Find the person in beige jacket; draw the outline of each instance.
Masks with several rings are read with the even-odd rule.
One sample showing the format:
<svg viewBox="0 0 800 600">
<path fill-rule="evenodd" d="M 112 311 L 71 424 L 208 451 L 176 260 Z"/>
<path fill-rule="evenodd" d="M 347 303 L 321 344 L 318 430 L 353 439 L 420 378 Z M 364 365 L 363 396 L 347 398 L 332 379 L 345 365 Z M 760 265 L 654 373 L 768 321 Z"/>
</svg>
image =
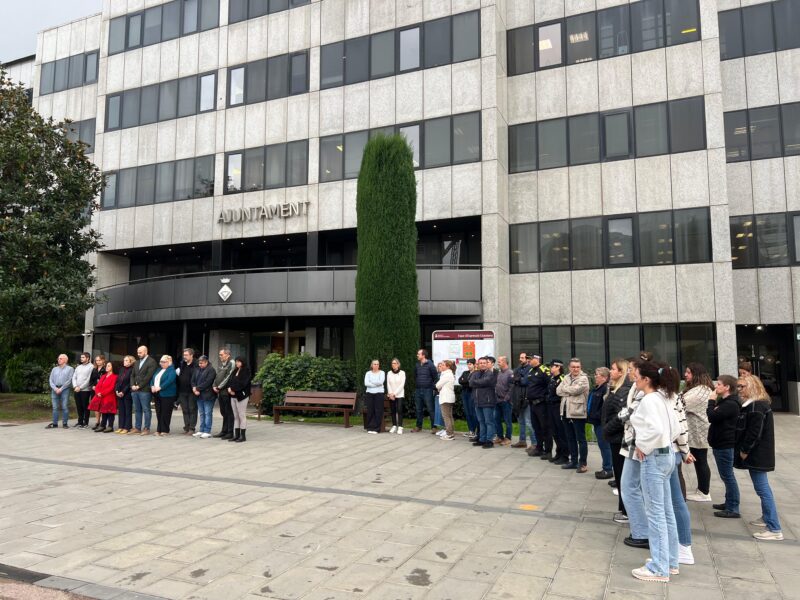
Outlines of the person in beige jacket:
<svg viewBox="0 0 800 600">
<path fill-rule="evenodd" d="M 684 403 L 688 428 L 688 441 L 691 453 L 695 460 L 694 465 L 698 484 L 697 491 L 686 494 L 686 500 L 698 502 L 713 502 L 710 493 L 710 483 L 711 473 L 708 461 L 708 431 L 710 426 L 706 412 L 708 406 L 708 402 L 716 397 L 711 378 L 704 366 L 698 363 L 688 363 L 684 374 L 685 386 L 680 397 Z"/>
<path fill-rule="evenodd" d="M 585 429 L 587 421 L 587 402 L 590 385 L 587 374 L 583 372 L 580 359 L 572 358 L 569 362 L 569 372 L 556 389 L 557 395 L 561 397 L 560 412 L 565 425 L 570 458 L 569 464 L 562 465 L 562 469 L 577 469 L 578 473 L 587 473 L 588 444 L 586 440 Z"/>
</svg>

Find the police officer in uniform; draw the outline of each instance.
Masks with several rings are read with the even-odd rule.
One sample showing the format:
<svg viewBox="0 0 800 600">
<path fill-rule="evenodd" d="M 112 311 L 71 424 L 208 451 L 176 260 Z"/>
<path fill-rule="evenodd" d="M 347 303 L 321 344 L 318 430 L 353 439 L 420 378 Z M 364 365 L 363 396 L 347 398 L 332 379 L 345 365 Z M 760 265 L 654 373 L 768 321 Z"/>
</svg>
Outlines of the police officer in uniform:
<svg viewBox="0 0 800 600">
<path fill-rule="evenodd" d="M 541 364 L 541 356 L 532 353 L 528 358 L 529 369 L 527 379 L 528 401 L 530 405 L 532 424 L 538 443 L 527 450 L 530 456 L 538 456 L 544 459 L 551 457 L 553 442 L 553 438 L 548 415 L 546 402 L 550 380 L 550 371 L 547 366 Z"/>
</svg>

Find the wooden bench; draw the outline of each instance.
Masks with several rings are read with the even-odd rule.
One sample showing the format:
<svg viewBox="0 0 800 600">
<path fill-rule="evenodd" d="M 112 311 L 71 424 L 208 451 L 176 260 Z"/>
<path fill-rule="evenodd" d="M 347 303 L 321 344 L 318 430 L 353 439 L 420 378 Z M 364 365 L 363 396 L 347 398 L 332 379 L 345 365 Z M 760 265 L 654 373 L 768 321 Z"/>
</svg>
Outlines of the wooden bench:
<svg viewBox="0 0 800 600">
<path fill-rule="evenodd" d="M 350 417 L 356 406 L 356 392 L 329 392 L 307 391 L 287 391 L 284 398 L 284 404 L 279 406 L 273 406 L 274 424 L 280 424 L 280 412 L 285 411 L 335 412 L 344 414 L 344 428 L 350 428 Z"/>
</svg>

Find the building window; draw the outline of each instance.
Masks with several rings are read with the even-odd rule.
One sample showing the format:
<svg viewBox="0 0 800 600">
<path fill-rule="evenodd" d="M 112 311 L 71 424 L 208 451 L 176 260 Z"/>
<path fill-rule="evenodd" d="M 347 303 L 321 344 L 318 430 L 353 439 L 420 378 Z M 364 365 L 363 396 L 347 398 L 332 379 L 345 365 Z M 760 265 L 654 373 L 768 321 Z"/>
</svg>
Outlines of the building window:
<svg viewBox="0 0 800 600">
<path fill-rule="evenodd" d="M 726 148 L 726 162 L 736 162 L 750 160 L 749 149 L 749 142 L 747 118 L 747 110 L 741 110 L 724 113 L 725 144 Z"/>
<path fill-rule="evenodd" d="M 321 57 L 320 70 L 321 74 L 320 87 L 324 89 L 343 85 L 344 79 L 344 41 L 331 44 L 321 47 Z"/>
<path fill-rule="evenodd" d="M 745 160 L 754 160 L 794 155 L 800 153 L 800 103 L 763 107 L 725 113 L 726 155 L 727 162 L 735 162 Z"/>
<path fill-rule="evenodd" d="M 705 118 L 703 97 L 693 97 L 669 102 L 670 142 L 670 153 L 678 153 L 705 149 Z"/>
<path fill-rule="evenodd" d="M 178 81 L 175 80 L 161 83 L 159 87 L 160 91 L 159 96 L 159 121 L 167 120 L 176 118 L 177 114 L 178 92 Z"/>
<path fill-rule="evenodd" d="M 630 115 L 630 111 L 611 113 L 603 115 L 603 159 L 608 160 L 627 159 L 633 157 Z"/>
<path fill-rule="evenodd" d="M 158 100 L 159 88 L 158 83 L 141 89 L 140 106 L 139 124 L 144 125 L 154 123 L 158 121 L 158 111 L 159 105 Z"/>
<path fill-rule="evenodd" d="M 613 325 L 607 327 L 607 332 L 609 348 L 609 355 L 611 360 L 615 360 L 618 358 L 629 358 L 638 356 L 642 348 L 640 326 L 636 325 Z"/>
<path fill-rule="evenodd" d="M 41 64 L 40 77 L 39 96 L 53 93 L 54 86 L 55 66 L 55 61 Z"/>
<path fill-rule="evenodd" d="M 128 16 L 127 29 L 128 27 L 126 49 L 131 49 L 141 47 L 142 31 L 142 14 L 140 13 Z"/>
<path fill-rule="evenodd" d="M 197 85 L 197 76 L 190 76 L 178 80 L 178 117 L 183 117 L 195 114 L 197 113 L 198 96 Z"/>
<path fill-rule="evenodd" d="M 667 125 L 667 106 L 665 102 L 649 105 L 634 107 L 636 150 L 636 157 L 644 157 L 669 153 L 669 137 Z"/>
<path fill-rule="evenodd" d="M 289 55 L 283 55 L 267 59 L 267 100 L 282 98 L 288 96 L 289 72 Z"/>
<path fill-rule="evenodd" d="M 320 168 L 319 179 L 320 183 L 331 181 L 336 181 L 342 179 L 344 144 L 343 135 L 336 135 L 324 138 L 320 138 Z"/>
<path fill-rule="evenodd" d="M 523 27 L 521 28 L 507 31 L 507 59 L 509 76 L 518 75 L 535 71 L 534 52 L 534 32 L 533 27 Z"/>
<path fill-rule="evenodd" d="M 107 100 L 106 113 L 106 126 L 104 130 L 109 131 L 120 128 L 120 117 L 121 95 L 116 95 L 114 96 L 109 96 Z"/>
<path fill-rule="evenodd" d="M 599 53 L 599 58 L 603 59 L 630 53 L 630 9 L 628 4 L 622 6 L 614 7 L 597 12 L 597 22 Z"/>
<path fill-rule="evenodd" d="M 453 156 L 452 160 L 453 164 L 459 164 L 471 162 L 476 162 L 481 160 L 481 140 L 480 113 L 476 112 L 467 114 L 452 116 L 452 127 L 453 139 L 452 143 L 453 151 Z"/>
<path fill-rule="evenodd" d="M 756 228 L 756 243 L 758 262 L 757 267 L 776 267 L 789 265 L 787 220 L 785 212 L 777 214 L 764 214 L 755 216 Z"/>
<path fill-rule="evenodd" d="M 526 123 L 528 124 L 515 125 L 509 127 L 509 173 L 515 173 L 536 170 L 536 123 Z"/>
<path fill-rule="evenodd" d="M 754 268 L 757 263 L 756 256 L 755 221 L 753 215 L 730 217 L 730 239 L 732 256 L 731 257 L 733 268 Z"/>
<path fill-rule="evenodd" d="M 669 46 L 700 40 L 700 23 L 699 6 L 697 0 L 664 0 L 665 8 L 666 38 L 666 45 Z"/>
<path fill-rule="evenodd" d="M 541 327 L 540 337 L 542 342 L 542 349 L 544 357 L 559 358 L 565 363 L 573 356 L 572 345 L 571 326 L 548 326 L 546 327 Z"/>
<path fill-rule="evenodd" d="M 84 82 L 84 77 L 85 55 L 76 55 L 69 58 L 69 82 L 68 84 L 69 88 L 80 87 Z"/>
<path fill-rule="evenodd" d="M 192 194 L 194 189 L 194 159 L 183 159 L 175 162 L 175 185 L 174 200 L 183 200 L 192 198 Z"/>
<path fill-rule="evenodd" d="M 216 109 L 215 108 L 216 80 L 216 74 L 210 74 L 208 75 L 200 76 L 199 110 L 200 113 Z"/>
<path fill-rule="evenodd" d="M 569 270 L 570 260 L 569 220 L 549 221 L 539 223 L 540 259 L 540 270 L 544 272 Z"/>
<path fill-rule="evenodd" d="M 778 106 L 749 109 L 748 113 L 751 151 L 751 159 L 754 160 L 778 157 L 782 154 L 780 114 Z"/>
<path fill-rule="evenodd" d="M 362 160 L 364 149 L 368 140 L 368 131 L 361 131 L 346 134 L 345 139 L 344 166 L 343 177 L 346 179 L 358 177 Z"/>
<path fill-rule="evenodd" d="M 674 264 L 672 217 L 671 210 L 661 212 L 638 213 L 639 266 L 648 266 Z"/>
<path fill-rule="evenodd" d="M 39 96 L 45 95 L 90 84 L 97 81 L 98 50 L 88 53 L 80 54 L 41 64 L 40 73 Z"/>
<path fill-rule="evenodd" d="M 424 141 L 425 147 L 424 152 L 425 168 L 433 168 L 451 164 L 450 131 L 450 117 L 429 120 L 424 123 Z"/>
<path fill-rule="evenodd" d="M 784 154 L 787 156 L 800 154 L 800 103 L 781 105 L 781 112 Z"/>
<path fill-rule="evenodd" d="M 226 155 L 225 184 L 225 193 L 234 193 L 242 191 L 242 152 L 232 153 Z"/>
<path fill-rule="evenodd" d="M 228 21 L 230 24 L 259 17 L 270 13 L 274 13 L 309 4 L 311 0 L 291 0 L 291 6 L 289 0 L 250 0 L 248 5 L 248 0 L 229 0 L 229 14 Z"/>
<path fill-rule="evenodd" d="M 244 152 L 244 184 L 242 191 L 246 192 L 260 190 L 264 189 L 265 159 L 265 149 L 262 147 L 249 149 Z"/>
<path fill-rule="evenodd" d="M 702 208 L 678 210 L 673 212 L 673 223 L 674 257 L 676 264 L 703 263 L 711 261 L 710 218 L 708 209 Z"/>
<path fill-rule="evenodd" d="M 571 354 L 581 359 L 582 370 L 587 373 L 593 373 L 597 368 L 608 366 L 606 349 L 607 345 L 606 340 L 606 329 L 604 325 L 573 326 L 573 340 L 574 350 Z"/>
<path fill-rule="evenodd" d="M 537 137 L 538 141 L 538 168 L 541 170 L 566 166 L 567 162 L 567 124 L 566 119 L 557 119 L 538 123 Z"/>
<path fill-rule="evenodd" d="M 774 29 L 772 19 L 772 6 L 770 2 L 742 8 L 742 17 L 745 54 L 749 56 L 775 51 Z"/>
<path fill-rule="evenodd" d="M 536 44 L 538 60 L 538 67 L 541 69 L 550 67 L 561 66 L 564 62 L 562 39 L 562 22 L 549 24 L 536 27 Z"/>
<path fill-rule="evenodd" d="M 122 97 L 122 107 L 121 128 L 128 128 L 137 126 L 139 122 L 140 104 L 140 89 L 134 89 L 123 92 Z"/>
<path fill-rule="evenodd" d="M 797 26 L 800 15 L 800 0 L 777 0 L 719 13 L 720 49 L 721 60 L 725 60 L 800 47 L 800 31 Z"/>
<path fill-rule="evenodd" d="M 395 36 L 394 31 L 388 31 L 372 35 L 370 39 L 370 78 L 374 79 L 383 77 L 393 75 L 395 71 Z"/>
<path fill-rule="evenodd" d="M 620 218 L 609 218 L 607 222 L 607 265 L 616 267 L 635 266 L 633 224 L 633 217 L 622 217 Z"/>
<path fill-rule="evenodd" d="M 129 168 L 118 171 L 117 208 L 124 208 L 134 206 L 135 202 L 136 188 L 136 183 L 137 179 L 136 174 L 137 168 Z"/>
<path fill-rule="evenodd" d="M 265 101 L 267 97 L 267 60 L 263 59 L 249 64 L 245 67 L 231 70 L 231 92 L 229 105 L 242 104 L 245 100 L 245 88 L 246 90 L 246 99 L 247 103 L 252 103 Z M 246 79 L 246 85 L 243 83 Z M 238 83 L 240 79 L 242 83 Z"/>
<path fill-rule="evenodd" d="M 422 163 L 421 158 L 421 150 L 420 125 L 408 125 L 406 126 L 398 127 L 398 133 L 405 137 L 412 151 L 412 157 L 413 165 L 415 169 L 420 167 Z"/>
<path fill-rule="evenodd" d="M 108 54 L 111 55 L 121 52 L 125 50 L 126 24 L 126 17 L 122 16 L 109 20 L 109 41 Z"/>
<path fill-rule="evenodd" d="M 574 219 L 570 221 L 571 270 L 603 268 L 603 225 L 601 217 L 590 217 L 592 218 Z"/>
<path fill-rule="evenodd" d="M 282 187 L 286 186 L 286 144 L 277 144 L 266 147 L 266 187 L 269 189 Z"/>
<path fill-rule="evenodd" d="M 594 113 L 569 118 L 569 145 L 570 165 L 580 165 L 600 162 L 600 136 L 598 115 Z"/>
<path fill-rule="evenodd" d="M 107 174 L 106 173 L 105 186 L 103 190 L 101 205 L 103 209 L 110 209 L 115 207 L 116 203 L 117 173 L 111 173 Z"/>
<path fill-rule="evenodd" d="M 155 202 L 160 203 L 172 201 L 174 196 L 175 162 L 168 162 L 156 165 L 156 177 Z"/>
<path fill-rule="evenodd" d="M 718 15 L 720 54 L 721 60 L 733 59 L 744 56 L 744 49 L 742 27 L 741 10 L 737 9 L 721 12 Z"/>
<path fill-rule="evenodd" d="M 480 23 L 478 10 L 465 13 L 457 14 L 452 17 L 452 62 L 455 63 L 475 59 L 480 57 Z"/>
<path fill-rule="evenodd" d="M 786 50 L 800 47 L 800 29 L 797 24 L 800 23 L 800 0 L 777 0 L 773 4 L 776 39 L 776 50 Z"/>
<path fill-rule="evenodd" d="M 430 68 L 451 63 L 452 62 L 451 51 L 451 22 L 449 17 L 423 23 L 424 25 L 424 68 Z"/>
<path fill-rule="evenodd" d="M 287 144 L 287 186 L 307 185 L 308 177 L 308 144 L 307 140 L 301 140 L 299 141 L 291 142 Z"/>
<path fill-rule="evenodd" d="M 420 52 L 421 48 L 420 37 L 420 27 L 417 26 L 399 31 L 399 72 L 404 72 L 416 69 L 420 67 Z"/>
<path fill-rule="evenodd" d="M 369 79 L 370 66 L 369 61 L 369 50 L 370 40 L 368 36 L 346 40 L 345 45 L 344 67 L 345 69 L 345 84 L 352 84 L 361 82 Z"/>
<path fill-rule="evenodd" d="M 155 165 L 147 165 L 136 168 L 137 174 L 136 199 L 135 204 L 138 206 L 152 204 L 154 201 L 155 189 L 156 169 Z"/>
<path fill-rule="evenodd" d="M 228 75 L 229 81 L 228 108 L 245 103 L 250 104 L 284 97 L 308 91 L 308 83 L 307 50 L 293 54 L 287 54 L 252 62 L 245 65 L 229 69 Z M 344 44 L 334 45 L 323 47 L 322 57 L 323 83 L 325 79 L 326 60 L 330 59 L 332 50 L 330 46 L 338 46 L 340 53 Z M 343 55 L 339 54 L 338 65 L 343 66 Z"/>
<path fill-rule="evenodd" d="M 147 45 L 158 43 L 161 39 L 162 6 L 155 6 L 144 11 L 143 40 L 144 44 Z"/>
<path fill-rule="evenodd" d="M 659 48 L 664 45 L 665 30 L 664 23 L 663 0 L 642 0 L 630 4 L 632 37 L 632 52 L 641 52 Z"/>
<path fill-rule="evenodd" d="M 90 120 L 85 120 L 78 123 L 79 127 L 79 141 L 87 145 L 85 151 L 88 155 L 94 152 L 94 147 L 96 124 L 96 119 L 88 119 Z"/>
<path fill-rule="evenodd" d="M 539 327 L 533 327 L 521 326 L 521 327 L 511 327 L 511 341 L 512 355 L 517 356 L 523 352 L 530 354 L 536 353 L 541 354 L 541 348 L 540 331 Z M 545 356 L 545 360 L 549 362 L 553 358 Z"/>
<path fill-rule="evenodd" d="M 597 58 L 596 41 L 596 17 L 595 13 L 586 13 L 566 18 L 567 64 L 575 64 L 583 62 L 593 61 Z"/>
<path fill-rule="evenodd" d="M 538 239 L 538 223 L 525 223 L 527 224 L 511 225 L 509 229 L 510 243 L 510 269 L 512 274 L 517 273 L 529 273 L 538 272 L 539 268 L 538 255 L 539 244 Z"/>
</svg>

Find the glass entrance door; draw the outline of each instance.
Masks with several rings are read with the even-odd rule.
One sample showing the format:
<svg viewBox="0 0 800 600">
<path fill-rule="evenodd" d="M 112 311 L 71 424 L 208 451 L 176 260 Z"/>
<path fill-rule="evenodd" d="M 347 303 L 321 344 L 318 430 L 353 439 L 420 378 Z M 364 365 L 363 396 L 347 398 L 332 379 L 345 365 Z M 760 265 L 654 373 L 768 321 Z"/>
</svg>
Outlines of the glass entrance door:
<svg viewBox="0 0 800 600">
<path fill-rule="evenodd" d="M 788 409 L 788 382 L 790 378 L 790 371 L 794 360 L 793 341 L 792 333 L 794 328 L 790 325 L 760 325 L 758 326 L 737 326 L 737 343 L 739 360 L 749 362 L 752 366 L 753 374 L 761 379 L 765 388 L 772 398 L 772 408 L 779 411 Z"/>
</svg>

